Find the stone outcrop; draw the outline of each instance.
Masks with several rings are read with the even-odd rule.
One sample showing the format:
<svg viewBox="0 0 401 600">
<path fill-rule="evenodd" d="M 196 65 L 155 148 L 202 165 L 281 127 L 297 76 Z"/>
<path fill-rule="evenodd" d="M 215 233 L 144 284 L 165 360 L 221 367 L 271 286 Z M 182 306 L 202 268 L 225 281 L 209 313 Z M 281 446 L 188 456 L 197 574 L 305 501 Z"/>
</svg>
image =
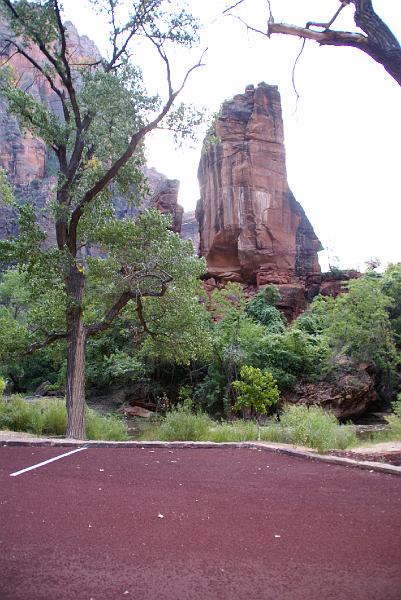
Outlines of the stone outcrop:
<svg viewBox="0 0 401 600">
<path fill-rule="evenodd" d="M 304 307 L 307 294 L 308 278 L 320 278 L 320 270 L 317 253 L 322 247 L 301 205 L 295 199 L 287 183 L 280 96 L 277 87 L 261 83 L 256 87 L 248 86 L 245 92 L 224 103 L 212 129 L 206 137 L 198 172 L 201 194 L 196 213 L 200 231 L 200 254 L 206 257 L 209 276 L 221 281 L 235 281 L 262 286 L 269 283 L 277 284 L 283 297 L 283 303 L 294 316 Z"/>
<path fill-rule="evenodd" d="M 181 237 L 184 239 L 189 239 L 192 241 L 195 253 L 198 254 L 199 250 L 199 244 L 200 240 L 199 231 L 199 225 L 196 219 L 195 211 L 191 211 L 189 212 L 185 212 L 183 216 L 181 231 Z"/>
<path fill-rule="evenodd" d="M 54 173 L 56 169 L 55 159 L 42 141 L 33 137 L 28 132 L 22 132 L 15 117 L 8 111 L 5 98 L 0 96 L 0 166 L 6 170 L 15 190 L 16 195 L 24 200 L 28 199 L 35 207 L 39 223 L 48 235 L 47 244 L 55 244 L 54 226 L 49 205 L 56 183 Z M 148 180 L 149 194 L 143 200 L 139 209 L 153 207 L 172 217 L 172 230 L 180 232 L 183 213 L 183 209 L 178 203 L 179 182 L 168 178 L 154 169 L 144 167 L 144 172 Z M 22 55 L 10 56 L 9 63 L 12 67 L 19 85 L 23 89 L 28 89 L 33 96 L 60 116 L 61 108 L 57 95 L 52 91 L 47 81 L 35 73 L 30 64 Z M 66 22 L 68 44 L 74 54 L 74 64 L 100 59 L 100 54 L 95 44 L 87 36 L 80 36 L 72 23 Z M 16 212 L 0 200 L 0 240 L 17 233 Z M 115 195 L 113 202 L 118 218 L 130 217 L 134 218 L 138 213 L 138 208 Z M 7 36 L 7 26 L 3 21 L 0 25 L 0 43 Z M 33 57 L 40 61 L 40 50 L 32 47 Z"/>
<path fill-rule="evenodd" d="M 332 412 L 339 419 L 343 421 L 359 416 L 370 410 L 377 400 L 377 395 L 375 389 L 375 382 L 371 365 L 364 364 L 356 365 L 345 357 L 340 357 L 333 371 L 323 380 L 313 383 L 298 382 L 291 392 L 286 392 L 281 399 L 282 403 L 304 404 L 308 406 L 319 406 Z"/>
</svg>

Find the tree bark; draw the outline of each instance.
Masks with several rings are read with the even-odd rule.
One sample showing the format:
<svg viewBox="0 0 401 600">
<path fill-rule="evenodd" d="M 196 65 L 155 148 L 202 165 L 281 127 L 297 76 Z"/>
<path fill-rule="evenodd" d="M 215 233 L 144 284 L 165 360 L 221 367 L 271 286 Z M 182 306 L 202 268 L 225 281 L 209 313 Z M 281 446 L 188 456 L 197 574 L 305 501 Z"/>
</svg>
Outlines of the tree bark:
<svg viewBox="0 0 401 600">
<path fill-rule="evenodd" d="M 69 305 L 67 316 L 67 338 L 68 342 L 67 363 L 67 373 L 66 402 L 68 422 L 66 438 L 85 439 L 85 357 L 86 331 L 83 314 L 83 301 L 85 286 L 85 277 L 75 263 L 71 265 L 69 274 L 66 280 L 66 286 Z"/>
<path fill-rule="evenodd" d="M 301 27 L 285 23 L 275 23 L 273 19 L 269 20 L 267 33 L 268 37 L 273 34 L 281 34 L 297 36 L 304 39 L 311 39 L 322 45 L 345 46 L 356 48 L 364 52 L 384 67 L 384 68 L 401 87 L 401 46 L 394 34 L 375 12 L 371 0 L 341 0 L 342 7 L 328 23 L 318 23 L 310 21 L 305 27 Z M 354 20 L 356 24 L 364 33 L 340 31 L 333 30 L 329 28 L 345 5 L 352 3 L 355 7 Z M 319 30 L 311 29 L 311 27 L 319 28 Z"/>
</svg>

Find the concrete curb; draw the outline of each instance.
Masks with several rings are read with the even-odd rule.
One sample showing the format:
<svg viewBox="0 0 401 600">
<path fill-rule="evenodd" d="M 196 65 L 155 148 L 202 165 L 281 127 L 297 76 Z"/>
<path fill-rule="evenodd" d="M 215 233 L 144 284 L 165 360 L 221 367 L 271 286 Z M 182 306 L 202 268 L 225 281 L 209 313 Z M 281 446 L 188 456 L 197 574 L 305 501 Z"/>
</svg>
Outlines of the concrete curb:
<svg viewBox="0 0 401 600">
<path fill-rule="evenodd" d="M 6 439 L 0 441 L 0 446 L 55 447 L 63 448 L 84 446 L 94 448 L 176 448 L 183 449 L 188 448 L 197 449 L 206 449 L 229 448 L 239 449 L 244 448 L 277 453 L 310 460 L 316 460 L 330 464 L 367 470 L 371 472 L 378 472 L 401 476 L 401 466 L 396 466 L 383 463 L 368 461 L 364 461 L 329 455 L 324 455 L 305 450 L 300 450 L 282 445 L 278 446 L 261 442 L 225 442 L 221 443 L 213 442 L 171 442 L 155 441 L 139 442 L 85 441 L 60 439 L 52 440 L 26 440 Z"/>
</svg>

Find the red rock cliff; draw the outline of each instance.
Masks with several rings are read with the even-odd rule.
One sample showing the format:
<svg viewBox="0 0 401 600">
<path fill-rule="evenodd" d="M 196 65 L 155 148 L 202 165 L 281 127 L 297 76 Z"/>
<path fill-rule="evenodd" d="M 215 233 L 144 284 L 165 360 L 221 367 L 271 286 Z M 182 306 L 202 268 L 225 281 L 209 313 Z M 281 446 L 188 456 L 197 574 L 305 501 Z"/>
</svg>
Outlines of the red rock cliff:
<svg viewBox="0 0 401 600">
<path fill-rule="evenodd" d="M 271 283 L 278 284 L 283 297 L 283 307 L 291 317 L 300 312 L 304 306 L 307 293 L 307 280 L 321 276 L 317 253 L 322 247 L 302 207 L 294 198 L 287 181 L 280 96 L 277 87 L 261 83 L 256 87 L 248 86 L 245 92 L 224 103 L 212 129 L 206 138 L 198 172 L 201 195 L 197 210 L 200 232 L 200 254 L 206 257 L 209 275 L 221 281 L 236 281 L 260 285 Z"/>
<path fill-rule="evenodd" d="M 277 87 L 261 83 L 258 87 L 248 86 L 245 93 L 224 103 L 213 130 L 205 141 L 205 150 L 202 155 L 198 173 L 201 195 L 197 210 L 200 229 L 200 253 L 206 257 L 210 275 L 223 279 L 263 284 L 269 282 L 281 284 L 290 283 L 294 277 L 304 277 L 320 273 L 317 254 L 321 246 L 302 208 L 293 196 L 287 182 L 280 97 Z"/>
<path fill-rule="evenodd" d="M 16 188 L 17 194 L 30 199 L 37 209 L 38 218 L 41 225 L 48 233 L 48 243 L 55 244 L 54 231 L 49 211 L 46 207 L 57 180 L 50 174 L 55 172 L 54 158 L 41 140 L 34 138 L 28 133 L 21 131 L 17 121 L 8 111 L 6 100 L 0 96 L 0 167 L 5 168 L 11 181 Z M 152 206 L 164 213 L 171 214 L 173 231 L 180 232 L 183 210 L 177 201 L 179 185 L 178 180 L 170 180 L 155 169 L 143 168 L 149 184 L 149 196 L 143 200 L 142 207 Z M 8 62 L 12 67 L 19 86 L 26 90 L 57 114 L 61 115 L 61 108 L 58 98 L 44 78 L 37 75 L 31 65 L 23 56 L 10 54 Z M 101 56 L 95 44 L 86 36 L 80 36 L 72 23 L 66 22 L 68 44 L 74 56 L 74 62 L 96 60 Z M 15 211 L 2 203 L 0 198 L 0 239 L 16 233 L 16 226 L 13 220 Z M 138 211 L 135 207 L 127 206 L 126 202 L 115 196 L 114 203 L 117 215 L 121 218 L 128 216 L 135 217 Z M 4 22 L 0 24 L 0 48 L 5 46 L 1 42 L 7 35 L 7 26 Z M 33 57 L 37 53 L 40 62 L 40 51 L 33 46 L 32 51 Z"/>
</svg>

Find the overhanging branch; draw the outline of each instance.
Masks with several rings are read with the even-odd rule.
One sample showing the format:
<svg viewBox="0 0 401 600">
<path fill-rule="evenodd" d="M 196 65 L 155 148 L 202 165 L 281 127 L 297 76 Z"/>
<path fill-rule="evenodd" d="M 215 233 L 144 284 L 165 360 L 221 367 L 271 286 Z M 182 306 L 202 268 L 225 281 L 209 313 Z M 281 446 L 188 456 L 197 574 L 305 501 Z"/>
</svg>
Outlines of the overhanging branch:
<svg viewBox="0 0 401 600">
<path fill-rule="evenodd" d="M 36 351 L 40 349 L 48 346 L 57 341 L 61 339 L 67 339 L 67 332 L 63 331 L 64 332 L 53 332 L 48 335 L 45 340 L 31 344 L 28 348 L 24 353 L 26 355 L 31 354 Z"/>
</svg>

